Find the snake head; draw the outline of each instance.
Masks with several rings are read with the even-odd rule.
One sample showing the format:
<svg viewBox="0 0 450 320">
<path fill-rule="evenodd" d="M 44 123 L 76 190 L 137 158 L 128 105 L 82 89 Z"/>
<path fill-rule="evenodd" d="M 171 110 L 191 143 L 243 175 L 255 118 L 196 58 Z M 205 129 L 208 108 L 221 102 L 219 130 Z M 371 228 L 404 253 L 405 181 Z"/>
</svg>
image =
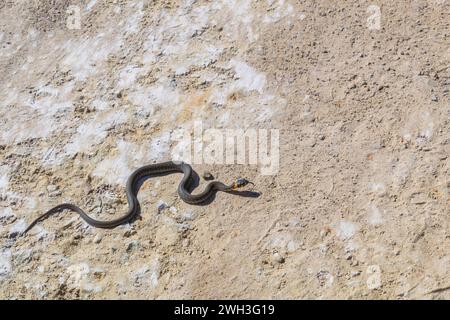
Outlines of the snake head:
<svg viewBox="0 0 450 320">
<path fill-rule="evenodd" d="M 233 183 L 232 188 L 232 189 L 236 190 L 237 189 L 245 186 L 249 184 L 255 185 L 253 183 L 243 178 L 240 178 L 236 180 L 237 181 Z"/>
</svg>

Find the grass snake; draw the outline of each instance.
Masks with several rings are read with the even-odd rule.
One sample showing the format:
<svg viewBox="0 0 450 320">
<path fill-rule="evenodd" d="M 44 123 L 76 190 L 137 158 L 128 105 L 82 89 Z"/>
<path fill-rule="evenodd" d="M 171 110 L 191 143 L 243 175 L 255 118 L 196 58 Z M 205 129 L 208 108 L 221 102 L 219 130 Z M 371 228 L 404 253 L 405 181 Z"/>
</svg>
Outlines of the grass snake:
<svg viewBox="0 0 450 320">
<path fill-rule="evenodd" d="M 138 214 L 140 209 L 139 202 L 137 198 L 138 186 L 138 182 L 145 177 L 165 175 L 172 173 L 184 173 L 183 177 L 178 187 L 178 194 L 183 201 L 189 204 L 197 205 L 205 203 L 208 200 L 218 191 L 233 193 L 237 189 L 243 187 L 251 182 L 245 179 L 240 178 L 230 185 L 225 185 L 224 183 L 216 181 L 210 182 L 205 188 L 203 192 L 196 194 L 191 193 L 195 180 L 193 177 L 193 171 L 191 166 L 185 162 L 169 161 L 165 162 L 143 166 L 135 170 L 129 177 L 126 184 L 126 191 L 128 202 L 128 211 L 122 216 L 116 219 L 108 221 L 97 220 L 92 218 L 78 206 L 68 203 L 63 203 L 52 208 L 34 220 L 22 234 L 25 234 L 39 222 L 53 214 L 65 210 L 70 210 L 79 214 L 89 225 L 100 228 L 113 228 L 128 222 L 134 218 Z"/>
</svg>

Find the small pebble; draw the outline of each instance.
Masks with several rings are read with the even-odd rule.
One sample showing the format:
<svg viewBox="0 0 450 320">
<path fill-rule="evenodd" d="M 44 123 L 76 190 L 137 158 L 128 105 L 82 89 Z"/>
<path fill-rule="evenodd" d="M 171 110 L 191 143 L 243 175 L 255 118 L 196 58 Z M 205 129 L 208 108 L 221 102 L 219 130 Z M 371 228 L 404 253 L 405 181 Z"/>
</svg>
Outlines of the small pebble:
<svg viewBox="0 0 450 320">
<path fill-rule="evenodd" d="M 48 185 L 47 187 L 47 191 L 50 193 L 52 193 L 58 190 L 58 186 L 54 185 Z"/>
<path fill-rule="evenodd" d="M 74 240 L 79 240 L 83 238 L 81 234 L 76 234 L 71 238 Z"/>
<path fill-rule="evenodd" d="M 97 244 L 101 242 L 102 240 L 102 236 L 99 234 L 98 234 L 94 237 L 93 242 Z"/>
<path fill-rule="evenodd" d="M 158 212 L 158 214 L 162 212 L 164 210 L 170 207 L 163 201 L 159 201 L 158 204 L 157 208 Z"/>
<path fill-rule="evenodd" d="M 355 277 L 360 275 L 361 273 L 361 271 L 352 271 L 351 273 L 351 277 Z"/>
<path fill-rule="evenodd" d="M 175 207 L 170 207 L 169 210 L 171 213 L 176 214 L 177 212 L 177 208 Z"/>
<path fill-rule="evenodd" d="M 190 243 L 190 240 L 188 238 L 184 238 L 186 239 L 183 239 L 182 244 L 183 247 L 188 247 Z"/>
<path fill-rule="evenodd" d="M 274 253 L 272 257 L 273 261 L 279 263 L 280 263 L 280 264 L 285 262 L 285 258 L 278 253 Z"/>
</svg>

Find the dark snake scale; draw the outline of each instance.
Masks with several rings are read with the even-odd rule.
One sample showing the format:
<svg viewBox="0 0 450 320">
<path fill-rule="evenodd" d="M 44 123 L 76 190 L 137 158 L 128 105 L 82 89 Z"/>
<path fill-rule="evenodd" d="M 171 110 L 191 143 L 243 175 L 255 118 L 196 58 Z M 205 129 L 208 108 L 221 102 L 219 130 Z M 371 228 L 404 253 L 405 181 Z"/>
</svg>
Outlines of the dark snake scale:
<svg viewBox="0 0 450 320">
<path fill-rule="evenodd" d="M 209 183 L 206 187 L 204 191 L 198 194 L 192 194 L 187 190 L 191 190 L 194 182 L 193 175 L 193 171 L 190 165 L 183 162 L 169 161 L 167 162 L 147 165 L 139 168 L 132 173 L 128 179 L 126 185 L 126 191 L 128 202 L 128 211 L 122 216 L 116 219 L 108 221 L 97 220 L 92 218 L 78 206 L 68 203 L 64 203 L 56 206 L 46 212 L 33 221 L 22 234 L 25 234 L 39 222 L 53 214 L 65 210 L 70 210 L 79 214 L 89 225 L 100 228 L 113 228 L 128 222 L 134 218 L 139 212 L 139 202 L 137 198 L 138 185 L 138 181 L 146 177 L 158 175 L 164 175 L 174 173 L 183 173 L 184 175 L 178 187 L 178 194 L 183 201 L 189 204 L 198 205 L 203 203 L 210 199 L 213 194 L 218 191 L 227 192 L 231 192 L 252 182 L 243 179 L 239 179 L 231 185 L 226 185 L 221 182 L 214 181 Z"/>
</svg>

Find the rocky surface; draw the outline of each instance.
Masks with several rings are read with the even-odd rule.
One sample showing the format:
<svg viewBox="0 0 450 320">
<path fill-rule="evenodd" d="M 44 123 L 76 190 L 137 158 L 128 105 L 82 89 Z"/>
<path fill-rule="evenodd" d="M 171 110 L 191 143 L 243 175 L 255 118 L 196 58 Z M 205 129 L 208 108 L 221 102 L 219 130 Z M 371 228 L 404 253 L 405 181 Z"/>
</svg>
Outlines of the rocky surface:
<svg viewBox="0 0 450 320">
<path fill-rule="evenodd" d="M 4 0 L 0 5 L 0 230 L 0 299 L 110 298 L 449 298 L 450 238 L 450 103 L 449 2 L 444 0 L 416 1 L 378 1 L 381 17 L 380 30 L 368 27 L 368 1 L 293 1 L 289 0 L 157 1 L 16 1 Z M 221 193 L 209 206 L 189 206 L 176 197 L 179 174 L 147 180 L 140 189 L 141 219 L 112 230 L 92 229 L 75 214 L 64 212 L 41 222 L 26 237 L 19 236 L 31 220 L 60 202 L 75 202 L 100 219 L 112 219 L 127 210 L 124 183 L 132 170 L 144 164 L 169 159 L 177 145 L 172 141 L 177 129 L 191 130 L 195 120 L 201 119 L 206 127 L 222 129 L 257 128 L 280 129 L 280 167 L 277 175 L 262 175 L 256 166 L 230 165 L 194 165 L 198 172 L 210 171 L 217 180 L 230 181 L 241 175 L 255 182 L 260 198 L 245 198 Z M 71 28 L 73 6 L 79 9 L 81 28 Z"/>
</svg>

